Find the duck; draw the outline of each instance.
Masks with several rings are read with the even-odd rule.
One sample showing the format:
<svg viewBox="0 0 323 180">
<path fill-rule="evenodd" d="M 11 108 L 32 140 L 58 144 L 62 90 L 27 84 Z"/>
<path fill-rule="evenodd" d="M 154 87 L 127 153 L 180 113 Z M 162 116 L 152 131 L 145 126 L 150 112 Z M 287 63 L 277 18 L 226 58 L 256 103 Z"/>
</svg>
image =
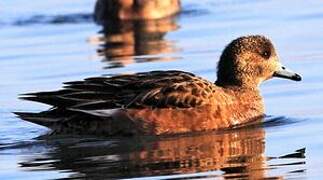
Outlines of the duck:
<svg viewBox="0 0 323 180">
<path fill-rule="evenodd" d="M 19 98 L 47 104 L 53 107 L 49 110 L 39 113 L 17 112 L 18 116 L 27 121 L 48 127 L 55 133 L 70 133 L 112 135 L 168 135 L 199 132 L 214 131 L 232 128 L 258 120 L 264 117 L 265 113 L 264 102 L 259 87 L 261 83 L 274 77 L 283 78 L 295 81 L 301 81 L 301 76 L 282 65 L 272 42 L 267 37 L 260 35 L 249 35 L 236 38 L 225 47 L 218 62 L 217 71 L 217 80 L 213 82 L 189 72 L 174 70 L 142 72 L 131 74 L 124 74 L 106 77 L 93 77 L 78 81 L 66 82 L 62 89 L 49 92 L 40 92 L 25 94 Z"/>
<path fill-rule="evenodd" d="M 152 20 L 161 19 L 172 16 L 176 16 L 181 10 L 181 0 L 97 0 L 94 10 L 94 20 L 99 24 L 104 24 L 109 21 L 129 21 L 136 20 L 134 21 L 148 20 Z"/>
</svg>

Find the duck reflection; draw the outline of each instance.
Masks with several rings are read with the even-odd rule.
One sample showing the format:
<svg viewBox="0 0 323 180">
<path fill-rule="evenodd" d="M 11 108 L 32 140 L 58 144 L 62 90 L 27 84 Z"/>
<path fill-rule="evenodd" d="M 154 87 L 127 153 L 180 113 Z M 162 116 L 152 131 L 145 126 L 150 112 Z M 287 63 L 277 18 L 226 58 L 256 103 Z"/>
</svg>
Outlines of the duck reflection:
<svg viewBox="0 0 323 180">
<path fill-rule="evenodd" d="M 99 56 L 104 57 L 103 61 L 108 62 L 107 68 L 126 66 L 131 63 L 153 61 L 165 61 L 174 60 L 175 58 L 167 56 L 167 54 L 176 52 L 177 50 L 173 42 L 165 39 L 167 33 L 177 30 L 179 26 L 177 23 L 177 17 L 172 13 L 167 16 L 160 18 L 139 18 L 134 15 L 132 17 L 126 18 L 115 17 L 118 13 L 113 11 L 108 7 L 113 6 L 111 7 L 117 6 L 112 2 L 117 3 L 116 1 L 102 1 L 98 1 L 95 10 L 95 21 L 99 24 L 103 26 L 102 35 L 103 36 L 90 38 L 90 42 L 96 44 L 100 44 L 100 47 L 97 51 Z M 163 11 L 166 7 L 152 6 L 154 7 L 147 6 L 145 8 L 155 12 Z M 138 5 L 132 5 L 140 7 L 148 3 L 143 1 Z M 123 5 L 119 5 L 117 9 L 122 9 Z M 167 6 L 171 7 L 172 3 L 170 2 Z M 153 1 L 160 2 L 155 0 Z M 178 7 L 179 9 L 179 2 Z"/>
<path fill-rule="evenodd" d="M 250 128 L 248 129 L 238 129 L 217 134 L 213 133 L 198 134 L 188 136 L 166 137 L 143 137 L 102 140 L 97 139 L 92 141 L 79 139 L 69 140 L 55 144 L 50 152 L 45 155 L 34 157 L 21 163 L 21 167 L 28 170 L 44 170 L 48 169 L 63 170 L 68 170 L 72 172 L 71 177 L 80 178 L 123 178 L 147 176 L 168 175 L 192 173 L 211 171 L 209 175 L 202 176 L 220 176 L 226 178 L 240 178 L 261 179 L 265 177 L 266 161 L 264 154 L 265 146 L 264 142 L 265 132 L 263 128 Z"/>
</svg>

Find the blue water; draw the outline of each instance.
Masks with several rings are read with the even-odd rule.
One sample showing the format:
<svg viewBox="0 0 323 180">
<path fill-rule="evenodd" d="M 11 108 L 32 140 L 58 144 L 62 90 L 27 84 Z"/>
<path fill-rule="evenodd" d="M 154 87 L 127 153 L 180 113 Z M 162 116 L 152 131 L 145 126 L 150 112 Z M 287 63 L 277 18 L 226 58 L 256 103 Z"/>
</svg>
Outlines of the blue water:
<svg viewBox="0 0 323 180">
<path fill-rule="evenodd" d="M 139 43 L 136 52 L 132 52 L 130 45 L 122 56 L 111 55 L 112 50 L 118 50 L 118 46 L 105 47 L 101 40 L 103 27 L 94 23 L 92 17 L 95 0 L 70 1 L 38 0 L 28 3 L 22 0 L 0 1 L 1 12 L 0 23 L 0 128 L 0 179 L 48 179 L 80 177 L 117 178 L 145 177 L 154 178 L 211 178 L 242 177 L 247 174 L 251 178 L 273 177 L 318 179 L 322 178 L 323 155 L 321 151 L 323 147 L 323 75 L 322 71 L 323 61 L 323 32 L 323 1 L 243 1 L 205 0 L 201 1 L 183 0 L 183 12 L 169 24 L 174 27 L 163 33 L 162 37 L 147 42 Z M 274 43 L 283 64 L 302 75 L 304 81 L 296 82 L 275 79 L 264 83 L 261 88 L 265 101 L 268 126 L 251 129 L 164 139 L 112 139 L 100 137 L 55 137 L 48 139 L 38 137 L 49 131 L 45 128 L 23 121 L 15 116 L 12 112 L 17 111 L 37 112 L 48 109 L 45 105 L 19 100 L 19 94 L 30 92 L 54 90 L 60 88 L 64 82 L 108 74 L 127 73 L 154 70 L 178 69 L 193 72 L 212 81 L 216 80 L 215 71 L 217 61 L 225 45 L 236 37 L 248 34 L 262 34 L 268 36 Z M 305 157 L 280 158 L 305 147 Z M 255 166 L 249 170 L 241 166 L 241 158 L 252 161 Z M 226 168 L 234 170 L 233 166 L 239 166 L 244 172 L 230 173 Z M 232 151 L 237 148 L 237 154 L 228 153 L 218 154 L 217 151 Z M 240 149 L 252 149 L 246 153 Z M 271 119 L 278 118 L 278 122 Z"/>
</svg>

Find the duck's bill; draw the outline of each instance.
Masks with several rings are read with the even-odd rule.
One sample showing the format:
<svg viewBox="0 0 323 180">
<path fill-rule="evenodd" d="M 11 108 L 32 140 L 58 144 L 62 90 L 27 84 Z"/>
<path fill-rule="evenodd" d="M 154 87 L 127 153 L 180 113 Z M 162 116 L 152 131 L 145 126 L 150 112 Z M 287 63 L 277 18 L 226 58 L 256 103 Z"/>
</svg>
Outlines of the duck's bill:
<svg viewBox="0 0 323 180">
<path fill-rule="evenodd" d="M 284 67 L 282 67 L 281 70 L 279 70 L 275 72 L 274 72 L 273 76 L 276 77 L 288 79 L 296 81 L 300 81 L 302 80 L 301 76 L 296 73 L 295 73 L 290 70 L 289 70 Z"/>
</svg>

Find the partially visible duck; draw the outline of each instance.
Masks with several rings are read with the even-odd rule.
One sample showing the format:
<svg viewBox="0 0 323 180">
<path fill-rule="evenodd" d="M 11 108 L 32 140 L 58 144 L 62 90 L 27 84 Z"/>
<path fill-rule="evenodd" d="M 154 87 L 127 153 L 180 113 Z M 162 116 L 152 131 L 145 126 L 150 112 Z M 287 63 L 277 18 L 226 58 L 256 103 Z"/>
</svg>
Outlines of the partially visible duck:
<svg viewBox="0 0 323 180">
<path fill-rule="evenodd" d="M 300 81 L 301 77 L 297 74 L 288 70 L 280 63 L 274 47 L 270 40 L 263 36 L 254 35 L 237 38 L 227 45 L 219 59 L 217 75 L 219 79 L 214 83 L 188 72 L 180 71 L 156 71 L 109 77 L 103 77 L 89 78 L 82 81 L 68 82 L 62 90 L 51 92 L 42 92 L 28 94 L 21 98 L 48 104 L 54 106 L 51 110 L 37 114 L 29 113 L 17 113 L 25 120 L 51 128 L 55 132 L 73 132 L 89 134 L 103 134 L 107 135 L 126 134 L 141 134 L 156 135 L 184 133 L 215 130 L 233 127 L 256 120 L 264 115 L 264 103 L 259 91 L 260 83 L 273 77 L 277 77 Z"/>
<path fill-rule="evenodd" d="M 106 21 L 117 20 L 144 20 L 159 19 L 175 15 L 181 10 L 181 5 L 180 0 L 97 0 L 95 7 L 94 14 L 95 21 L 100 24 L 104 24 Z"/>
</svg>

